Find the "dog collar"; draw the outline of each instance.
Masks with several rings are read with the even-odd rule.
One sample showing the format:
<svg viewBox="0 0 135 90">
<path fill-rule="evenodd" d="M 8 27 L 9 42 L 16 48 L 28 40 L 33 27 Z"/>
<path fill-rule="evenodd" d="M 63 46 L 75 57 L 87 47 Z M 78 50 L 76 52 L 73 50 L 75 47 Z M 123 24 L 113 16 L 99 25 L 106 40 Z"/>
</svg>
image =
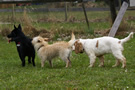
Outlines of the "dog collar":
<svg viewBox="0 0 135 90">
<path fill-rule="evenodd" d="M 8 40 L 8 43 L 12 42 L 10 41 L 12 40 Z"/>
<path fill-rule="evenodd" d="M 44 46 L 45 45 L 41 45 L 37 50 L 37 51 Z"/>
<path fill-rule="evenodd" d="M 20 46 L 20 42 L 18 42 L 17 44 L 18 48 Z"/>
</svg>

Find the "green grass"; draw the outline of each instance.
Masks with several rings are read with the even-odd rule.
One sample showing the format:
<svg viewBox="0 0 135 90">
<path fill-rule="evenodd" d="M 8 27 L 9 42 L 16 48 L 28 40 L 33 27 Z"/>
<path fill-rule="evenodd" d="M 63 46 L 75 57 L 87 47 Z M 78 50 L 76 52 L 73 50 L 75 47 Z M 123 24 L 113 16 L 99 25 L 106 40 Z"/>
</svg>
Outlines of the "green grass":
<svg viewBox="0 0 135 90">
<path fill-rule="evenodd" d="M 48 30 L 52 28 L 53 27 L 59 27 L 63 26 L 64 28 L 73 29 L 79 29 L 83 30 L 87 29 L 87 25 L 85 19 L 84 13 L 82 12 L 70 12 L 69 10 L 68 14 L 68 18 L 69 20 L 72 16 L 73 17 L 77 20 L 82 21 L 80 22 L 56 22 L 56 20 L 64 21 L 65 19 L 65 13 L 63 12 L 36 12 L 38 13 L 31 12 L 27 12 L 28 17 L 33 21 L 32 23 L 34 27 L 36 27 L 38 29 L 44 28 Z M 109 17 L 109 12 L 105 12 L 107 11 L 103 12 L 87 12 L 88 19 L 91 21 L 92 20 L 107 18 Z M 101 23 L 97 22 L 89 22 L 90 26 L 91 27 L 95 29 L 105 29 L 110 27 L 110 23 L 107 22 L 109 21 L 106 21 Z M 8 12 L 1 12 L 0 15 L 0 20 L 3 22 L 11 22 L 12 24 L 12 13 Z M 16 19 L 15 24 L 22 23 L 20 24 L 24 24 L 22 18 L 23 20 L 23 12 L 17 12 L 19 13 L 15 13 L 15 17 Z M 41 19 L 45 20 L 46 19 L 51 19 L 55 21 L 53 22 L 38 22 L 38 20 L 39 20 Z M 0 29 L 1 28 L 3 28 L 8 26 L 9 28 L 9 25 L 1 25 Z M 13 26 L 11 25 L 10 25 L 11 27 Z"/>
<path fill-rule="evenodd" d="M 0 88 L 3 89 L 27 89 L 25 90 L 32 89 L 55 89 L 53 90 L 60 89 L 65 90 L 65 89 L 69 90 L 76 89 L 89 89 L 93 90 L 100 89 L 131 89 L 135 88 L 135 77 L 134 79 L 135 73 L 135 58 L 134 60 L 135 54 L 135 42 L 134 38 L 129 41 L 130 42 L 125 43 L 124 47 L 125 49 L 123 53 L 127 60 L 127 68 L 125 69 L 121 69 L 121 66 L 112 69 L 112 65 L 115 63 L 115 59 L 111 54 L 105 55 L 105 67 L 102 68 L 98 67 L 99 62 L 97 58 L 94 68 L 88 68 L 89 64 L 89 59 L 87 55 L 85 53 L 81 54 L 76 54 L 73 52 L 71 56 L 72 66 L 73 67 L 65 68 L 65 62 L 64 62 L 58 58 L 56 58 L 53 62 L 54 67 L 52 68 L 50 67 L 48 62 L 45 63 L 45 67 L 41 69 L 40 60 L 36 54 L 35 64 L 36 62 L 36 67 L 33 67 L 31 63 L 28 65 L 27 59 L 25 68 L 21 66 L 21 61 L 19 58 L 16 48 L 15 43 L 12 43 L 8 44 L 6 40 L 0 35 Z M 72 22 L 74 23 L 68 22 L 38 22 L 36 21 L 40 18 L 51 18 L 61 20 L 65 19 L 64 18 L 64 12 L 50 12 L 46 13 L 27 13 L 29 17 L 33 20 L 32 24 L 35 28 L 39 29 L 44 28 L 48 30 L 55 30 L 60 28 L 63 27 L 62 32 L 67 32 L 67 30 L 78 30 L 82 31 L 87 30 L 87 26 L 85 22 Z M 90 27 L 94 30 L 102 30 L 107 29 L 111 27 L 110 22 L 108 19 L 107 21 L 99 22 L 90 22 Z M 101 19 L 110 17 L 109 12 L 104 11 L 106 12 L 87 12 L 89 20 Z M 85 20 L 85 18 L 83 12 L 70 12 L 69 11 L 68 16 L 73 16 L 78 20 Z M 6 22 L 11 21 L 11 17 L 12 13 L 2 13 L 1 11 L 0 16 L 0 20 Z M 15 13 L 17 19 L 15 23 L 16 24 L 20 23 L 23 25 L 25 24 L 21 21 L 23 14 L 24 13 Z M 11 30 L 13 29 L 13 24 L 9 25 L 3 25 L 5 24 L 1 25 L 0 24 L 0 29 L 7 28 Z M 134 16 L 135 11 L 127 11 L 124 17 L 125 18 L 129 16 Z M 135 20 L 132 20 L 127 22 L 130 24 L 133 24 L 134 26 Z M 119 36 L 122 37 L 124 36 Z"/>
<path fill-rule="evenodd" d="M 132 39 L 124 45 L 125 49 L 123 53 L 124 55 L 127 59 L 127 68 L 122 70 L 121 66 L 114 68 L 112 68 L 112 66 L 115 62 L 114 57 L 110 54 L 106 55 L 105 58 L 105 67 L 99 68 L 101 67 L 98 67 L 99 62 L 98 59 L 96 60 L 95 67 L 91 68 L 88 68 L 89 62 L 88 56 L 85 53 L 81 54 L 75 54 L 73 51 L 71 58 L 72 63 L 72 67 L 66 68 L 65 67 L 65 62 L 64 62 L 58 58 L 56 58 L 53 62 L 54 67 L 52 68 L 50 67 L 48 62 L 45 63 L 45 67 L 41 68 L 40 64 L 40 60 L 36 55 L 35 63 L 36 61 L 36 67 L 33 67 L 31 63 L 29 66 L 27 60 L 26 62 L 26 66 L 24 67 L 21 66 L 21 61 L 19 58 L 16 48 L 15 43 L 7 43 L 7 41 L 2 39 L 2 37 L 1 36 L 0 43 L 0 71 L 0 88 L 3 89 L 54 89 L 89 89 L 126 89 L 130 89 L 135 88 L 135 77 L 134 79 L 135 73 L 135 63 L 134 65 L 135 60 L 134 59 L 135 55 L 134 50 L 135 52 L 135 38 Z"/>
<path fill-rule="evenodd" d="M 76 21 L 77 20 L 81 22 L 57 22 L 57 20 L 64 21 L 65 19 L 65 13 L 63 12 L 35 12 L 37 13 L 33 12 L 27 12 L 28 17 L 29 17 L 31 21 L 32 19 L 32 24 L 35 28 L 39 29 L 44 28 L 48 30 L 53 29 L 51 28 L 57 29 L 55 28 L 60 27 L 62 26 L 67 29 L 72 30 L 72 29 L 75 30 L 73 29 L 84 30 L 84 32 L 87 28 L 87 25 L 85 19 L 84 13 L 82 12 L 75 12 L 69 11 L 68 14 L 68 19 L 71 19 L 69 18 L 74 17 Z M 87 14 L 89 20 L 90 28 L 92 28 L 94 30 L 104 30 L 110 28 L 111 28 L 110 13 L 109 11 L 101 11 L 103 12 L 97 11 L 88 11 Z M 0 15 L 0 21 L 3 22 L 10 22 L 12 23 L 12 12 L 1 12 Z M 15 15 L 15 24 L 21 23 L 22 25 L 26 24 L 23 22 L 23 12 L 16 12 Z M 127 11 L 125 14 L 123 19 L 125 19 L 130 16 L 130 17 L 134 17 L 134 15 L 135 11 Z M 0 28 L 4 28 L 7 27 L 12 28 L 12 27 L 14 23 L 13 24 L 9 25 L 0 25 Z M 44 19 L 42 20 L 51 19 L 55 21 L 49 22 L 42 22 L 38 21 L 40 20 Z M 130 22 L 128 19 L 128 22 L 133 25 L 135 24 L 135 21 L 134 20 L 130 20 Z M 103 21 L 96 21 L 97 20 L 103 20 Z M 104 20 L 104 19 L 108 19 L 106 20 L 104 22 Z"/>
</svg>

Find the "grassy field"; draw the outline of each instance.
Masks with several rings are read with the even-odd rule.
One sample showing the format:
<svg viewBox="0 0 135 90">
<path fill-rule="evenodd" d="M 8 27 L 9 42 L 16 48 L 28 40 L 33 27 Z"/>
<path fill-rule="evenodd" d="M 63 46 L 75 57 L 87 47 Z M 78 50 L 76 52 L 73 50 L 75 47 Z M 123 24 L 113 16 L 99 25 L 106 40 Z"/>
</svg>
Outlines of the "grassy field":
<svg viewBox="0 0 135 90">
<path fill-rule="evenodd" d="M 123 53 L 124 55 L 127 59 L 127 68 L 122 70 L 121 66 L 114 68 L 112 68 L 112 66 L 115 62 L 115 58 L 111 55 L 110 54 L 105 56 L 105 67 L 102 68 L 98 67 L 99 62 L 97 58 L 96 62 L 95 67 L 91 68 L 88 68 L 89 63 L 89 59 L 87 55 L 85 53 L 81 54 L 76 54 L 73 52 L 71 56 L 72 66 L 73 67 L 65 68 L 65 62 L 64 62 L 58 58 L 54 59 L 53 62 L 54 67 L 52 68 L 50 67 L 48 62 L 45 63 L 45 67 L 41 69 L 40 60 L 36 55 L 35 63 L 36 61 L 36 67 L 33 67 L 32 64 L 28 65 L 28 64 L 24 67 L 21 66 L 21 61 L 19 58 L 16 48 L 15 43 L 8 43 L 7 40 L 0 36 L 0 88 L 3 89 L 27 89 L 25 90 L 32 89 L 55 89 L 53 90 L 60 89 L 64 90 L 81 89 L 131 89 L 135 88 L 135 77 L 134 79 L 135 73 L 135 58 L 134 60 L 135 55 L 134 50 L 135 52 L 135 38 L 132 39 L 128 42 L 123 45 L 125 49 Z M 86 30 L 87 28 L 86 23 L 82 21 L 86 19 L 85 18 L 83 14 L 83 12 L 69 12 L 69 16 L 73 17 L 75 15 L 76 19 L 81 21 L 82 22 L 56 22 L 58 18 L 58 20 L 63 20 L 64 18 L 64 12 L 51 12 L 49 13 L 28 13 L 28 15 L 32 21 L 32 25 L 37 28 L 46 28 L 47 30 L 60 28 L 62 26 L 67 30 Z M 110 25 L 109 19 L 100 22 L 95 20 L 100 19 L 109 18 L 109 13 L 110 12 L 88 12 L 88 16 L 89 20 L 94 20 L 89 23 L 94 30 L 103 30 L 109 28 L 110 28 L 111 24 Z M 0 13 L 0 17 L 1 21 L 6 22 L 11 22 L 11 18 L 10 13 Z M 23 13 L 16 13 L 16 24 L 20 23 L 24 25 L 26 24 L 22 22 L 21 21 L 21 17 L 23 17 Z M 49 17 L 47 18 L 53 18 L 54 22 L 53 21 L 49 22 L 43 22 L 37 21 L 41 18 L 42 19 Z M 0 25 L 0 29 L 6 28 L 8 27 L 11 31 L 13 28 L 13 24 L 9 25 Z M 128 11 L 124 17 L 125 18 L 129 17 L 130 16 L 134 16 L 135 11 Z M 131 21 L 127 21 L 130 25 L 135 23 L 134 20 L 129 20 Z"/>
<path fill-rule="evenodd" d="M 55 67 L 51 68 L 50 67 L 48 62 L 45 63 L 45 67 L 41 68 L 40 64 L 40 60 L 36 55 L 35 63 L 36 61 L 36 67 L 33 67 L 32 64 L 28 65 L 27 63 L 25 67 L 21 67 L 21 61 L 17 53 L 16 47 L 14 43 L 12 43 L 8 44 L 6 40 L 0 39 L 0 67 L 0 88 L 11 89 L 62 89 L 69 89 L 67 90 L 74 89 L 87 89 L 89 88 L 94 89 L 98 89 L 102 88 L 107 89 L 105 88 L 116 89 L 130 89 L 135 87 L 135 77 L 134 79 L 135 73 L 135 63 L 134 65 L 135 59 L 134 60 L 135 55 L 134 50 L 135 44 L 135 38 L 134 38 L 124 45 L 125 49 L 123 53 L 127 59 L 127 68 L 122 70 L 121 66 L 114 68 L 112 68 L 112 66 L 115 62 L 114 57 L 111 55 L 106 55 L 105 58 L 105 67 L 102 68 L 98 67 L 99 61 L 97 60 L 94 68 L 88 68 L 89 62 L 89 60 L 86 54 L 78 54 L 78 55 L 73 52 L 71 58 L 72 63 L 72 67 L 68 68 L 65 68 L 65 63 L 57 57 L 53 62 L 54 66 Z"/>
<path fill-rule="evenodd" d="M 38 12 L 34 13 L 36 12 L 27 12 L 27 17 L 28 17 L 30 22 L 32 22 L 32 25 L 38 29 L 43 28 L 47 29 L 48 30 L 54 28 L 56 29 L 57 26 L 57 28 L 62 26 L 67 29 L 67 28 L 70 29 L 79 29 L 84 30 L 82 29 L 86 30 L 87 29 L 87 25 L 85 19 L 84 13 L 82 12 L 68 12 L 68 20 L 67 22 L 63 21 L 65 20 L 65 13 L 63 12 L 52 12 L 44 13 Z M 105 12 L 107 11 L 103 12 L 88 12 L 87 14 L 90 21 L 90 26 L 95 29 L 105 29 L 110 27 L 110 23 L 108 23 L 108 20 L 101 23 L 98 22 L 98 19 L 109 19 L 110 15 L 109 16 L 109 12 Z M 3 22 L 10 22 L 14 24 L 12 18 L 12 13 L 8 12 L 2 12 L 0 13 L 1 17 L 0 15 L 0 20 Z M 19 13 L 15 13 L 15 24 L 21 23 L 22 24 L 25 26 L 25 24 L 24 20 L 23 20 L 25 16 L 23 14 L 25 13 L 21 12 Z M 1 28 L 7 27 L 7 25 L 2 25 Z M 12 28 L 12 25 L 9 26 Z"/>
<path fill-rule="evenodd" d="M 88 33 L 91 29 L 95 31 L 101 31 L 106 29 L 110 29 L 111 28 L 111 24 L 110 13 L 109 11 L 101 11 L 103 12 L 97 11 L 91 12 L 87 12 L 87 14 L 89 21 L 90 26 L 90 30 L 89 31 L 86 23 L 85 18 L 85 17 L 83 12 L 73 12 L 69 11 L 68 14 L 68 19 L 65 23 L 65 13 L 63 12 L 26 12 L 25 16 L 24 13 L 25 12 L 16 12 L 15 15 L 14 21 L 13 23 L 12 12 L 1 12 L 0 15 L 0 21 L 3 22 L 7 22 L 12 24 L 6 24 L 0 25 L 0 29 L 6 28 L 8 27 L 11 31 L 12 29 L 14 24 L 18 25 L 19 23 L 23 25 L 24 26 L 28 26 L 30 22 L 30 26 L 31 25 L 38 30 L 43 29 L 45 29 L 49 31 L 58 31 L 63 33 L 67 32 L 76 31 L 81 32 Z M 127 22 L 126 23 L 126 24 L 122 26 L 126 26 L 128 22 L 129 23 L 129 27 L 131 26 L 135 27 L 134 25 L 135 23 L 134 15 L 135 11 L 127 11 L 125 15 L 124 16 L 123 21 Z M 27 19 L 27 21 L 25 17 L 29 18 Z M 62 28 L 63 30 L 60 29 Z"/>
</svg>

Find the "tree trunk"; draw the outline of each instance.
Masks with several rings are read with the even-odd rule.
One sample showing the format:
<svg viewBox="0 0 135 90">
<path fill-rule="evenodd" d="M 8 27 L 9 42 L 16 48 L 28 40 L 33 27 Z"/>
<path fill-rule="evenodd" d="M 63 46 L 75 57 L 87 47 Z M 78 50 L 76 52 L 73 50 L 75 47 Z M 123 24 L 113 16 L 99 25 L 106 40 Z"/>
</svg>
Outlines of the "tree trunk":
<svg viewBox="0 0 135 90">
<path fill-rule="evenodd" d="M 115 3 L 114 1 L 116 0 L 108 0 L 110 1 L 109 5 L 110 3 L 110 8 L 111 14 L 112 24 L 113 24 L 117 16 L 116 12 Z"/>
</svg>

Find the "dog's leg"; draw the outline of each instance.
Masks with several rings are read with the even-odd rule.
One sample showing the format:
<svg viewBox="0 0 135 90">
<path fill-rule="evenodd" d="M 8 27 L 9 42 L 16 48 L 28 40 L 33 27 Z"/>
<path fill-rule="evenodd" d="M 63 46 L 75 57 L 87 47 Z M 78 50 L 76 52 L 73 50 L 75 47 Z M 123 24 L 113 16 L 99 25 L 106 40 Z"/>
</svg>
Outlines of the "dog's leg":
<svg viewBox="0 0 135 90">
<path fill-rule="evenodd" d="M 53 67 L 52 61 L 50 60 L 48 60 L 51 67 Z"/>
<path fill-rule="evenodd" d="M 98 57 L 100 61 L 99 67 L 103 67 L 104 65 L 104 56 L 100 56 Z"/>
<path fill-rule="evenodd" d="M 70 66 L 71 66 L 70 54 L 69 53 L 68 57 L 67 57 L 63 60 L 66 61 L 66 68 Z"/>
<path fill-rule="evenodd" d="M 70 66 L 69 65 L 71 66 L 71 62 L 69 58 L 63 58 L 65 59 L 61 59 L 66 62 L 66 68 Z"/>
<path fill-rule="evenodd" d="M 120 62 L 122 63 L 122 67 L 120 68 L 125 68 L 126 66 L 126 58 L 124 56 L 121 60 L 120 58 Z"/>
<path fill-rule="evenodd" d="M 66 54 L 66 55 L 61 54 L 63 55 L 60 55 L 61 59 L 66 62 L 66 68 L 70 66 L 71 66 L 71 62 L 69 57 L 71 56 Z"/>
<path fill-rule="evenodd" d="M 21 55 L 20 54 L 20 58 L 22 62 L 22 65 L 24 68 L 25 64 L 25 57 Z"/>
<path fill-rule="evenodd" d="M 44 67 L 45 62 L 47 58 L 45 57 L 41 57 L 41 67 Z"/>
<path fill-rule="evenodd" d="M 31 58 L 32 57 L 28 56 L 28 64 L 31 64 Z"/>
<path fill-rule="evenodd" d="M 70 62 L 67 58 L 66 60 L 66 68 L 70 66 L 69 65 Z"/>
<path fill-rule="evenodd" d="M 89 57 L 90 59 L 90 63 L 89 67 L 93 67 L 96 59 L 96 56 L 93 54 L 92 53 Z"/>
<path fill-rule="evenodd" d="M 41 67 L 44 67 L 45 60 L 41 60 Z"/>
<path fill-rule="evenodd" d="M 21 54 L 19 50 L 17 48 L 19 55 L 19 56 L 22 62 L 22 65 L 24 68 L 25 64 L 25 57 Z"/>
<path fill-rule="evenodd" d="M 122 68 L 125 68 L 126 66 L 126 60 L 125 56 L 122 60 Z"/>
<path fill-rule="evenodd" d="M 48 59 L 45 57 L 41 57 L 41 67 L 43 68 L 46 60 Z"/>
<path fill-rule="evenodd" d="M 125 68 L 126 66 L 126 60 L 123 56 L 123 59 L 118 59 L 116 60 L 116 64 L 111 67 L 115 67 L 119 65 L 120 65 L 120 61 L 122 64 L 122 68 Z"/>
<path fill-rule="evenodd" d="M 32 59 L 33 66 L 35 66 L 35 62 L 34 59 L 35 61 L 35 56 L 33 56 Z"/>
<path fill-rule="evenodd" d="M 113 54 L 117 60 L 118 61 L 120 61 L 122 64 L 122 68 L 125 68 L 126 66 L 126 58 L 123 56 L 121 51 L 118 51 L 114 53 Z M 119 62 L 117 62 L 117 63 L 118 63 Z"/>
<path fill-rule="evenodd" d="M 71 66 L 71 61 L 69 57 L 68 56 L 67 61 L 66 67 Z"/>
<path fill-rule="evenodd" d="M 23 57 L 22 60 L 22 65 L 24 68 L 25 64 L 25 57 Z"/>
<path fill-rule="evenodd" d="M 113 67 L 116 67 L 120 65 L 120 60 L 117 59 L 115 65 L 111 66 Z"/>
</svg>

